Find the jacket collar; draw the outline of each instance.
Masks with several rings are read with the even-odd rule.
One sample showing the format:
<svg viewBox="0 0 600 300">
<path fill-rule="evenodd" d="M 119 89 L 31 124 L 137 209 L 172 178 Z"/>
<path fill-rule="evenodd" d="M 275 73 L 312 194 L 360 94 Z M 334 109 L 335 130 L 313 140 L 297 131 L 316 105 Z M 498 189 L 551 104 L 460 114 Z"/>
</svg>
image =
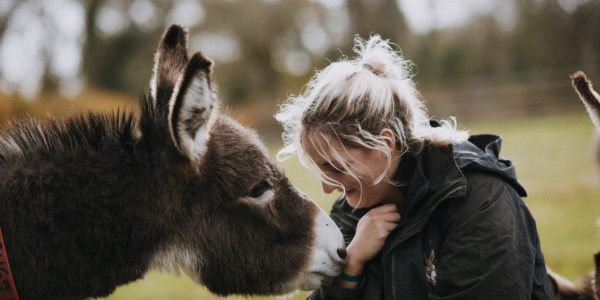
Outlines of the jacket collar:
<svg viewBox="0 0 600 300">
<path fill-rule="evenodd" d="M 416 157 L 417 162 L 413 174 L 409 190 L 408 191 L 406 215 L 402 217 L 401 221 L 397 229 L 403 228 L 399 234 L 394 236 L 394 243 L 387 249 L 388 251 L 409 237 L 421 231 L 427 222 L 431 214 L 438 206 L 442 201 L 448 198 L 461 197 L 466 194 L 466 181 L 455 160 L 453 144 L 439 148 L 431 146 L 426 146 L 424 150 Z"/>
<path fill-rule="evenodd" d="M 518 182 L 515 169 L 513 162 L 501 156 L 500 155 L 501 144 L 502 140 L 500 136 L 494 135 L 475 135 L 470 137 L 468 142 L 458 143 L 453 145 L 456 156 L 456 160 L 458 167 L 462 170 L 477 170 L 491 173 L 501 178 L 508 183 L 518 192 L 521 197 L 527 196 L 525 188 Z"/>
</svg>

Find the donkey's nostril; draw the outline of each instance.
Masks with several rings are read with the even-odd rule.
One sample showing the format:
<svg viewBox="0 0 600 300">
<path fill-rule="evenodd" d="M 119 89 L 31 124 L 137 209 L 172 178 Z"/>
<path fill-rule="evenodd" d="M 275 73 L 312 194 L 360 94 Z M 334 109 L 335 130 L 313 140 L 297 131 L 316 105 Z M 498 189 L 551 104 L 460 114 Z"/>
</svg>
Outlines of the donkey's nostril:
<svg viewBox="0 0 600 300">
<path fill-rule="evenodd" d="M 347 252 L 345 248 L 339 248 L 338 247 L 337 252 L 340 258 L 345 259 L 347 256 Z"/>
</svg>

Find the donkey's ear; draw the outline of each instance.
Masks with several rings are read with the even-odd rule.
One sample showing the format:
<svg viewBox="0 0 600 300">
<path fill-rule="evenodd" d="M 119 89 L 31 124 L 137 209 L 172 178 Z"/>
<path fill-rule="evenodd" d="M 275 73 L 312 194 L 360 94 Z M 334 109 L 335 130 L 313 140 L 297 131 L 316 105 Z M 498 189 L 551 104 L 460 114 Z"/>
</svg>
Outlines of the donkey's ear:
<svg viewBox="0 0 600 300">
<path fill-rule="evenodd" d="M 572 75 L 571 74 L 572 84 L 579 95 L 585 106 L 592 120 L 595 125 L 597 130 L 600 130 L 600 95 L 592 88 L 592 84 L 585 75 L 582 71 L 579 71 Z"/>
<path fill-rule="evenodd" d="M 183 75 L 178 82 L 170 101 L 169 116 L 169 123 L 171 135 L 174 143 L 179 152 L 195 162 L 199 161 L 205 153 L 207 148 L 207 143 L 210 136 L 210 130 L 215 120 L 218 113 L 218 101 L 215 93 L 211 87 L 211 83 L 212 61 L 203 56 L 201 53 L 196 53 L 191 59 L 188 64 Z"/>
<path fill-rule="evenodd" d="M 184 70 L 188 61 L 188 52 L 187 48 L 188 30 L 180 25 L 172 25 L 164 32 L 158 47 L 155 56 L 154 74 L 150 84 L 151 91 L 154 101 L 155 107 L 166 109 L 169 100 L 174 90 L 176 84 Z"/>
</svg>

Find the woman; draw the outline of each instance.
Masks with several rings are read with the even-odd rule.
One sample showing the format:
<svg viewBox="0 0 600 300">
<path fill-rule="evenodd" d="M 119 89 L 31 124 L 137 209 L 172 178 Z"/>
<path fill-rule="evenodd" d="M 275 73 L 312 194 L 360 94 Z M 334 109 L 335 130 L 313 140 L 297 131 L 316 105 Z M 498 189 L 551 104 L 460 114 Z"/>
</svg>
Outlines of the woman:
<svg viewBox="0 0 600 300">
<path fill-rule="evenodd" d="M 344 271 L 336 283 L 313 292 L 308 299 L 553 299 L 534 219 L 522 199 L 527 194 L 517 180 L 512 162 L 499 156 L 501 137 L 489 135 L 469 137 L 465 131 L 456 130 L 455 121 L 430 121 L 409 74 L 410 63 L 377 35 L 365 42 L 357 38 L 355 50 L 359 56 L 354 60 L 343 60 L 333 63 L 315 75 L 305 88 L 302 95 L 288 99 L 276 117 L 284 126 L 284 147 L 278 155 L 281 159 L 294 154 L 321 179 L 324 193 L 342 192 L 342 196 L 334 204 L 331 215 L 346 237 L 348 261 Z"/>
</svg>

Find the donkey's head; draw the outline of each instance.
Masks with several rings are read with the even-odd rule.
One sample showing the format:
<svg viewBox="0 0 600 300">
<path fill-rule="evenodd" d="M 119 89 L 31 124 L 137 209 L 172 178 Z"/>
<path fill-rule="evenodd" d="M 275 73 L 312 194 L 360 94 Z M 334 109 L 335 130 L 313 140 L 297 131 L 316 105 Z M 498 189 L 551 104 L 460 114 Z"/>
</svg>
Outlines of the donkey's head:
<svg viewBox="0 0 600 300">
<path fill-rule="evenodd" d="M 181 209 L 175 209 L 169 216 L 174 219 L 169 243 L 158 250 L 152 263 L 155 268 L 176 272 L 181 268 L 197 282 L 206 285 L 211 291 L 222 295 L 233 294 L 283 294 L 298 289 L 310 290 L 332 281 L 341 271 L 345 256 L 343 238 L 332 220 L 313 202 L 295 188 L 277 167 L 255 133 L 219 113 L 217 97 L 211 79 L 212 62 L 199 52 L 188 58 L 187 50 L 187 30 L 174 24 L 164 33 L 156 54 L 155 73 L 151 83 L 151 97 L 142 106 L 141 127 L 143 139 L 152 139 L 147 142 L 149 148 L 156 148 L 152 155 L 157 159 L 168 162 L 169 166 L 157 167 L 169 178 L 176 169 L 178 179 L 169 181 L 164 188 L 173 194 L 171 200 Z"/>
</svg>

